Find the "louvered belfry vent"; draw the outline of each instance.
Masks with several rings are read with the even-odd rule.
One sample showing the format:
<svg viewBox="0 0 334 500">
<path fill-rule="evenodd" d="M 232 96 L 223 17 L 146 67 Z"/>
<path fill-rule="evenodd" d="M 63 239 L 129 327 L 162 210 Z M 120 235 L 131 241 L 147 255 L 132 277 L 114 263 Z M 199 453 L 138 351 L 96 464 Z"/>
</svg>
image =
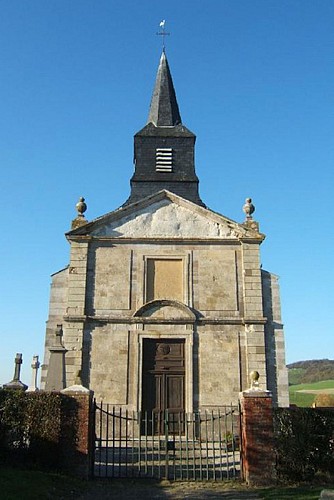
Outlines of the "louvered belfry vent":
<svg viewBox="0 0 334 500">
<path fill-rule="evenodd" d="M 157 148 L 156 151 L 156 171 L 159 172 L 172 172 L 173 162 L 173 153 L 172 148 Z"/>
</svg>

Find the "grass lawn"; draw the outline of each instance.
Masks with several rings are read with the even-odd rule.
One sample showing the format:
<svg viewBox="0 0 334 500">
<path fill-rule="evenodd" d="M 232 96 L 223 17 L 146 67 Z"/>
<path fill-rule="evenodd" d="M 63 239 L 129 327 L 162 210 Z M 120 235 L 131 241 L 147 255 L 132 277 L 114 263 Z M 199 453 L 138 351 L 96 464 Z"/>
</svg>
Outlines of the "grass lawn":
<svg viewBox="0 0 334 500">
<path fill-rule="evenodd" d="M 326 381 L 314 382 L 316 383 L 301 384 L 295 385 L 290 387 L 296 390 L 318 390 L 333 389 L 334 387 L 334 380 L 324 380 Z"/>
<path fill-rule="evenodd" d="M 310 407 L 314 401 L 316 394 L 314 393 L 310 393 L 298 392 L 303 390 L 320 391 L 324 391 L 327 389 L 334 389 L 334 380 L 327 380 L 314 383 L 305 384 L 291 385 L 289 388 L 290 404 L 294 404 L 301 407 Z"/>
<path fill-rule="evenodd" d="M 8 467 L 0 467 L 0 498 L 3 500 L 10 500 L 51 499 L 60 498 L 69 499 L 80 498 L 80 496 L 86 489 L 86 482 L 59 474 L 42 472 L 38 471 L 24 470 Z"/>
<path fill-rule="evenodd" d="M 315 500 L 319 498 L 322 486 L 289 486 L 252 489 L 238 482 L 179 482 L 140 480 L 134 480 L 86 481 L 59 474 L 25 470 L 3 467 L 0 471 L 0 500 L 70 499 L 87 500 L 119 499 L 126 500 L 179 499 L 186 497 L 190 499 L 209 498 L 237 498 L 237 494 L 246 500 L 255 499 L 287 500 L 291 499 L 304 500 Z M 231 496 L 227 493 L 231 491 Z"/>
</svg>

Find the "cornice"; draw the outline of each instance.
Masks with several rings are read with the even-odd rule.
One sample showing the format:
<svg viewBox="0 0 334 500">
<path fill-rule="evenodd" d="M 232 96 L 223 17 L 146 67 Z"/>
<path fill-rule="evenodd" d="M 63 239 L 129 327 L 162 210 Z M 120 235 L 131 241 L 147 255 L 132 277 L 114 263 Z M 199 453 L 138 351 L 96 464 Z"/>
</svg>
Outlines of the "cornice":
<svg viewBox="0 0 334 500">
<path fill-rule="evenodd" d="M 141 317 L 125 316 L 117 317 L 119 316 L 90 315 L 84 316 L 66 315 L 63 319 L 67 322 L 91 322 L 117 324 L 159 324 L 178 325 L 195 324 L 199 326 L 204 325 L 243 325 L 258 324 L 263 325 L 267 323 L 267 318 L 263 317 L 255 318 L 182 318 L 163 318 Z"/>
<path fill-rule="evenodd" d="M 131 245 L 140 244 L 178 244 L 201 245 L 205 244 L 228 245 L 241 245 L 240 239 L 224 238 L 183 238 L 177 237 L 173 238 L 159 237 L 153 238 L 147 237 L 143 238 L 133 237 L 135 238 L 127 237 L 97 237 L 85 235 L 76 235 L 68 237 L 68 241 L 79 242 L 107 242 L 121 244 L 133 244 Z M 247 239 L 243 239 L 243 241 L 255 243 L 260 243 L 260 240 Z"/>
</svg>

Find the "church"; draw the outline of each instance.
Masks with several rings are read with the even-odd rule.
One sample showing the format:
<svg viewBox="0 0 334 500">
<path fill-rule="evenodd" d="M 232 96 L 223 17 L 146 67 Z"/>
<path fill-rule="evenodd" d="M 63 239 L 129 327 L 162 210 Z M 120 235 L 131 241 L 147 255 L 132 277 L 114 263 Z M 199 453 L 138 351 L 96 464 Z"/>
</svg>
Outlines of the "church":
<svg viewBox="0 0 334 500">
<path fill-rule="evenodd" d="M 134 170 L 129 197 L 122 206 L 92 221 L 87 221 L 84 215 L 86 207 L 83 197 L 77 205 L 77 215 L 66 237 L 71 247 L 68 267 L 52 275 L 49 316 L 47 322 L 44 363 L 42 373 L 41 387 L 47 390 L 57 390 L 79 383 L 93 391 L 96 398 L 122 408 L 136 411 L 169 410 L 191 412 L 237 403 L 240 392 L 250 387 L 250 372 L 258 371 L 260 389 L 272 391 L 275 406 L 289 406 L 288 385 L 278 277 L 260 267 L 260 246 L 265 239 L 252 215 L 254 208 L 249 197 L 244 207 L 245 219 L 241 224 L 209 209 L 200 198 L 198 178 L 195 171 L 194 154 L 196 136 L 182 122 L 167 57 L 163 49 L 158 69 L 147 123 L 134 137 Z"/>
</svg>

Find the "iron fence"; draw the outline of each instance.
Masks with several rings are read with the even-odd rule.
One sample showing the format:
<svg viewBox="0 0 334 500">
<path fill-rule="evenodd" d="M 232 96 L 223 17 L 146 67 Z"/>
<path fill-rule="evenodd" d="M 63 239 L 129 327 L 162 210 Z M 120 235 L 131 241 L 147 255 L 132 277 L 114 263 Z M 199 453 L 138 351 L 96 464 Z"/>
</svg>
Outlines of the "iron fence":
<svg viewBox="0 0 334 500">
<path fill-rule="evenodd" d="M 211 410 L 191 413 L 162 411 L 142 412 L 129 411 L 104 403 L 99 404 L 95 402 L 94 407 L 96 436 L 95 437 L 95 452 L 94 475 L 98 477 L 144 477 L 190 480 L 213 480 L 234 479 L 239 477 L 240 467 L 239 432 L 239 408 L 235 406 L 226 406 Z"/>
</svg>

